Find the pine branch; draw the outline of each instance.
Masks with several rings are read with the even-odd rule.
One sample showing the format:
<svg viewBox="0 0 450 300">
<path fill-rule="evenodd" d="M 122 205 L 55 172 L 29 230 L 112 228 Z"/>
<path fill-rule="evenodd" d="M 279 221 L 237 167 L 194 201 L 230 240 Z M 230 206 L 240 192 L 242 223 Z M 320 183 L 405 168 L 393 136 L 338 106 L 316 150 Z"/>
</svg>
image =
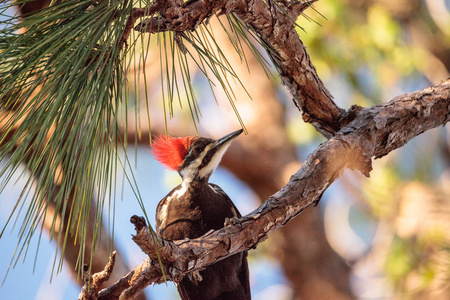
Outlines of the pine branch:
<svg viewBox="0 0 450 300">
<path fill-rule="evenodd" d="M 140 225 L 135 240 L 153 259 L 157 248 L 162 254 L 162 261 L 170 280 L 177 281 L 188 273 L 197 270 L 235 253 L 256 247 L 271 232 L 283 226 L 310 205 L 318 202 L 322 194 L 335 179 L 347 168 L 360 170 L 364 175 L 369 176 L 372 157 L 378 158 L 403 145 L 413 137 L 427 130 L 447 123 L 449 119 L 450 101 L 449 81 L 438 86 L 398 97 L 387 104 L 364 109 L 356 106 L 346 112 L 335 105 L 330 94 L 319 78 L 294 28 L 294 19 L 314 0 L 303 5 L 295 2 L 251 1 L 192 1 L 187 2 L 177 1 L 154 1 L 152 9 L 134 10 L 131 16 L 125 16 L 126 24 L 115 50 L 122 50 L 138 15 L 143 16 L 158 14 L 157 18 L 152 17 L 137 26 L 136 30 L 153 33 L 157 27 L 159 32 L 170 30 L 178 32 L 192 30 L 215 14 L 234 14 L 256 32 L 265 45 L 284 82 L 289 88 L 293 96 L 293 101 L 302 112 L 304 120 L 314 125 L 317 130 L 330 139 L 311 154 L 301 169 L 293 175 L 289 183 L 253 213 L 240 219 L 237 224 L 213 231 L 198 239 L 173 242 L 163 241 L 156 247 L 147 227 Z M 149 263 L 142 272 L 135 271 L 126 276 L 134 278 L 128 286 L 121 283 L 120 287 L 127 287 L 121 297 L 127 299 L 152 282 L 163 280 L 158 264 Z"/>
<path fill-rule="evenodd" d="M 139 31 L 153 33 L 167 31 L 183 31 L 194 30 L 203 22 L 207 22 L 213 14 L 219 15 L 232 13 L 239 17 L 248 27 L 255 31 L 268 49 L 268 53 L 279 72 L 282 80 L 292 93 L 294 103 L 302 111 L 304 121 L 311 123 L 318 131 L 328 138 L 332 137 L 345 123 L 343 119 L 344 111 L 335 104 L 332 96 L 323 84 L 310 60 L 309 56 L 295 29 L 295 19 L 316 0 L 303 2 L 291 1 L 286 5 L 273 1 L 253 1 L 239 0 L 223 1 L 189 1 L 180 5 L 173 2 L 160 13 L 163 17 L 154 17 L 144 20 L 134 28 Z"/>
<path fill-rule="evenodd" d="M 317 204 L 325 190 L 347 169 L 357 169 L 367 177 L 372 168 L 371 159 L 380 157 L 405 144 L 414 137 L 430 129 L 446 124 L 450 119 L 450 79 L 438 86 L 399 96 L 387 103 L 369 108 L 353 107 L 347 117 L 348 124 L 332 138 L 318 147 L 309 157 L 297 173 L 293 175 L 287 185 L 271 197 L 255 211 L 239 219 L 233 224 L 216 231 L 212 230 L 197 239 L 188 239 L 177 241 L 155 240 L 142 218 L 132 217 L 137 233 L 133 239 L 152 261 L 157 261 L 159 253 L 169 280 L 177 282 L 189 273 L 203 268 L 225 258 L 240 252 L 256 248 L 258 244 L 268 238 L 269 233 L 282 227 L 312 204 Z M 162 282 L 164 278 L 158 264 L 146 262 L 147 266 L 140 276 L 135 274 L 136 281 L 130 283 L 126 290 L 133 290 L 135 284 L 137 291 L 152 283 Z M 127 297 L 133 297 L 129 293 Z"/>
</svg>

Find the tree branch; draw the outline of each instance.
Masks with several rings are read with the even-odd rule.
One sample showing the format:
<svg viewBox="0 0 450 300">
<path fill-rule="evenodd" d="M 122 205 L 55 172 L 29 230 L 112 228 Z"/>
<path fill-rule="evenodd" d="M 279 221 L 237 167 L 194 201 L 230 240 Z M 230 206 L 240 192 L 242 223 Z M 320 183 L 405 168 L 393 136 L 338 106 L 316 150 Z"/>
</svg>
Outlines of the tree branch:
<svg viewBox="0 0 450 300">
<path fill-rule="evenodd" d="M 291 1 L 286 5 L 280 2 L 268 1 L 252 1 L 240 0 L 228 1 L 222 0 L 220 1 L 188 1 L 181 5 L 175 4 L 168 7 L 162 13 L 163 17 L 153 17 L 143 21 L 134 28 L 139 31 L 153 33 L 171 30 L 175 32 L 190 30 L 194 30 L 203 22 L 207 22 L 212 15 L 228 14 L 233 13 L 237 16 L 250 28 L 255 31 L 268 49 L 268 53 L 279 72 L 283 82 L 290 90 L 293 96 L 293 100 L 297 107 L 302 111 L 304 120 L 310 123 L 321 133 L 328 138 L 332 137 L 345 123 L 345 111 L 335 104 L 331 95 L 320 79 L 295 29 L 295 19 L 316 0 L 312 0 L 307 2 Z"/>
<path fill-rule="evenodd" d="M 159 252 L 168 280 L 179 281 L 184 275 L 203 268 L 225 258 L 240 252 L 254 248 L 268 237 L 271 232 L 283 226 L 309 206 L 318 202 L 326 189 L 347 169 L 357 169 L 367 176 L 372 168 L 371 163 L 372 157 L 378 158 L 403 145 L 411 139 L 425 131 L 447 123 L 450 119 L 450 79 L 438 86 L 399 96 L 387 103 L 369 108 L 354 107 L 351 111 L 354 116 L 353 120 L 332 138 L 318 147 L 308 158 L 299 171 L 293 175 L 287 185 L 271 197 L 255 211 L 239 219 L 237 223 L 215 231 L 211 230 L 200 238 L 175 241 L 155 240 L 149 228 L 138 218 L 133 218 L 138 233 L 132 238 L 153 261 L 157 261 L 157 252 Z M 142 273 L 152 272 L 152 277 L 144 285 L 164 280 L 162 273 L 155 262 Z M 143 286 L 144 279 L 140 279 L 139 285 Z M 147 273 L 146 278 L 150 278 Z"/>
<path fill-rule="evenodd" d="M 320 79 L 310 59 L 308 54 L 295 29 L 295 18 L 307 7 L 302 7 L 302 10 L 295 11 L 293 6 L 286 7 L 278 2 L 268 1 L 269 6 L 265 5 L 263 1 L 249 1 L 248 4 L 240 6 L 233 11 L 245 24 L 254 30 L 269 49 L 268 53 L 279 73 L 282 81 L 290 90 L 295 104 L 303 114 L 303 120 L 310 123 L 323 135 L 327 138 L 332 137 L 342 126 L 341 121 L 344 111 L 335 104 L 332 96 Z M 308 1 L 308 6 L 316 1 Z"/>
</svg>

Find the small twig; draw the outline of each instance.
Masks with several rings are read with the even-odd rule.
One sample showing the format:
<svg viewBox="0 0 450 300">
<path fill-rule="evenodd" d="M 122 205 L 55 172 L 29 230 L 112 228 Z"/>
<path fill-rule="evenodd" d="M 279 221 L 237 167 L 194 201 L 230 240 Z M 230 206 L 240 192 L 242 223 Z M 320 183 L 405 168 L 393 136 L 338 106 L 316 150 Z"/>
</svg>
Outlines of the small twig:
<svg viewBox="0 0 450 300">
<path fill-rule="evenodd" d="M 98 296 L 98 300 L 109 300 L 128 299 L 132 299 L 148 286 L 152 283 L 158 283 L 166 282 L 162 276 L 162 273 L 158 265 L 153 262 L 148 258 L 137 267 L 115 283 L 99 292 Z"/>
<path fill-rule="evenodd" d="M 144 270 L 150 266 L 150 260 L 144 260 L 140 265 L 117 281 L 117 282 L 106 288 L 102 290 L 98 293 L 98 300 L 105 300 L 118 299 L 123 291 L 127 289 L 138 279 L 140 275 Z"/>
<path fill-rule="evenodd" d="M 306 10 L 308 7 L 313 6 L 311 5 L 319 0 L 300 1 L 296 0 L 292 0 L 288 2 L 288 6 L 291 17 L 295 19 L 300 15 L 302 14 L 304 10 Z"/>
<path fill-rule="evenodd" d="M 106 265 L 103 271 L 96 273 L 91 276 L 89 266 L 85 265 L 84 267 L 83 274 L 84 284 L 82 288 L 81 292 L 77 300 L 98 300 L 98 293 L 100 288 L 103 283 L 107 281 L 110 277 L 114 267 L 116 256 L 116 251 L 112 252 Z"/>
<path fill-rule="evenodd" d="M 178 48 L 183 54 L 187 54 L 187 49 L 184 45 L 183 43 L 179 32 L 174 32 L 174 38 Z"/>
<path fill-rule="evenodd" d="M 144 8 L 133 8 L 132 11 L 131 15 L 129 16 L 125 26 L 125 28 L 119 43 L 119 49 L 122 49 L 122 47 L 126 46 L 126 41 L 127 41 L 135 22 L 140 18 L 144 17 L 145 16 L 151 16 L 158 12 L 163 6 L 164 1 L 161 1 L 155 0 L 152 5 Z"/>
</svg>

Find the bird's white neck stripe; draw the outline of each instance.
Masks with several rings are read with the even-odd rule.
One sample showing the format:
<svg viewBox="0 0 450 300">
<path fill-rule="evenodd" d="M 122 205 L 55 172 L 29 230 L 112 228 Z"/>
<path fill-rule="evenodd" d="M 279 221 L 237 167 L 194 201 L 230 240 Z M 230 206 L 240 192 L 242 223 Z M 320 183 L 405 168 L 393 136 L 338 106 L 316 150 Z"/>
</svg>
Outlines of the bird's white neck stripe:
<svg viewBox="0 0 450 300">
<path fill-rule="evenodd" d="M 199 170 L 199 166 L 201 165 L 203 160 L 208 152 L 215 144 L 211 144 L 206 147 L 201 154 L 186 167 L 180 171 L 181 177 L 182 175 L 183 181 L 182 186 L 185 186 L 187 190 L 187 188 L 194 179 L 199 178 L 203 179 L 204 178 L 209 177 L 218 166 L 224 154 L 230 145 L 231 144 L 231 140 L 223 145 L 218 150 L 213 156 L 208 164 Z M 184 188 L 181 189 L 184 191 Z"/>
<path fill-rule="evenodd" d="M 228 142 L 219 149 L 213 156 L 211 160 L 208 164 L 208 165 L 203 168 L 199 171 L 199 175 L 201 179 L 211 174 L 216 169 L 220 162 L 224 154 L 230 145 L 231 144 L 231 140 Z"/>
<path fill-rule="evenodd" d="M 181 175 L 183 179 L 183 184 L 186 184 L 187 187 L 197 176 L 198 168 L 201 164 L 204 158 L 209 150 L 213 145 L 211 144 L 207 146 L 206 146 L 203 152 L 185 168 L 180 171 Z"/>
</svg>

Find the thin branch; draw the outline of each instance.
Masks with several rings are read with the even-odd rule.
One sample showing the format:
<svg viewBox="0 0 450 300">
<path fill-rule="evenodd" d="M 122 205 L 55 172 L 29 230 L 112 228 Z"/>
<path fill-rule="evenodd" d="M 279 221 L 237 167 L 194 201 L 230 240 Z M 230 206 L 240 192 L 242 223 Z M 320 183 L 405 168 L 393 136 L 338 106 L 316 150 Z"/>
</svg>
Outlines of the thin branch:
<svg viewBox="0 0 450 300">
<path fill-rule="evenodd" d="M 372 168 L 371 161 L 372 157 L 378 158 L 403 145 L 416 136 L 427 130 L 446 124 L 450 119 L 450 79 L 438 86 L 399 96 L 387 103 L 369 108 L 353 107 L 350 111 L 352 116 L 347 125 L 332 138 L 318 147 L 308 158 L 299 171 L 293 175 L 287 185 L 271 197 L 255 211 L 241 218 L 234 224 L 215 231 L 211 231 L 196 239 L 175 241 L 158 240 L 155 247 L 154 239 L 148 227 L 137 219 L 133 217 L 137 232 L 133 239 L 150 258 L 156 261 L 156 247 L 158 249 L 170 280 L 178 281 L 186 274 L 198 270 L 237 253 L 254 248 L 261 242 L 268 238 L 268 234 L 286 224 L 309 206 L 318 202 L 326 189 L 347 169 L 357 169 L 367 176 Z M 154 282 L 163 281 L 162 273 L 156 263 L 147 267 L 142 274 L 148 281 L 141 279 L 135 283 L 142 287 Z M 127 290 L 133 289 L 133 284 Z"/>
<path fill-rule="evenodd" d="M 96 300 L 97 298 L 98 292 L 100 288 L 103 283 L 109 280 L 115 264 L 116 253 L 117 252 L 113 251 L 110 256 L 108 262 L 103 271 L 96 273 L 91 276 L 89 265 L 85 265 L 83 273 L 84 284 L 82 288 L 81 292 L 77 300 Z"/>
<path fill-rule="evenodd" d="M 100 291 L 98 295 L 98 299 L 101 300 L 114 299 L 118 299 L 121 293 L 125 290 L 130 287 L 130 284 L 134 283 L 133 277 L 134 279 L 135 274 L 139 274 L 143 272 L 145 269 L 145 267 L 140 267 L 144 265 L 149 265 L 149 261 L 147 260 L 140 264 L 141 265 L 124 276 L 115 283 L 112 285 Z"/>
<path fill-rule="evenodd" d="M 127 40 L 136 21 L 140 18 L 153 15 L 159 11 L 163 6 L 164 1 L 156 1 L 158 0 L 154 1 L 152 5 L 144 8 L 133 8 L 132 11 L 131 15 L 129 16 L 125 26 L 123 34 L 119 43 L 119 48 L 122 49 L 126 43 Z"/>
</svg>

